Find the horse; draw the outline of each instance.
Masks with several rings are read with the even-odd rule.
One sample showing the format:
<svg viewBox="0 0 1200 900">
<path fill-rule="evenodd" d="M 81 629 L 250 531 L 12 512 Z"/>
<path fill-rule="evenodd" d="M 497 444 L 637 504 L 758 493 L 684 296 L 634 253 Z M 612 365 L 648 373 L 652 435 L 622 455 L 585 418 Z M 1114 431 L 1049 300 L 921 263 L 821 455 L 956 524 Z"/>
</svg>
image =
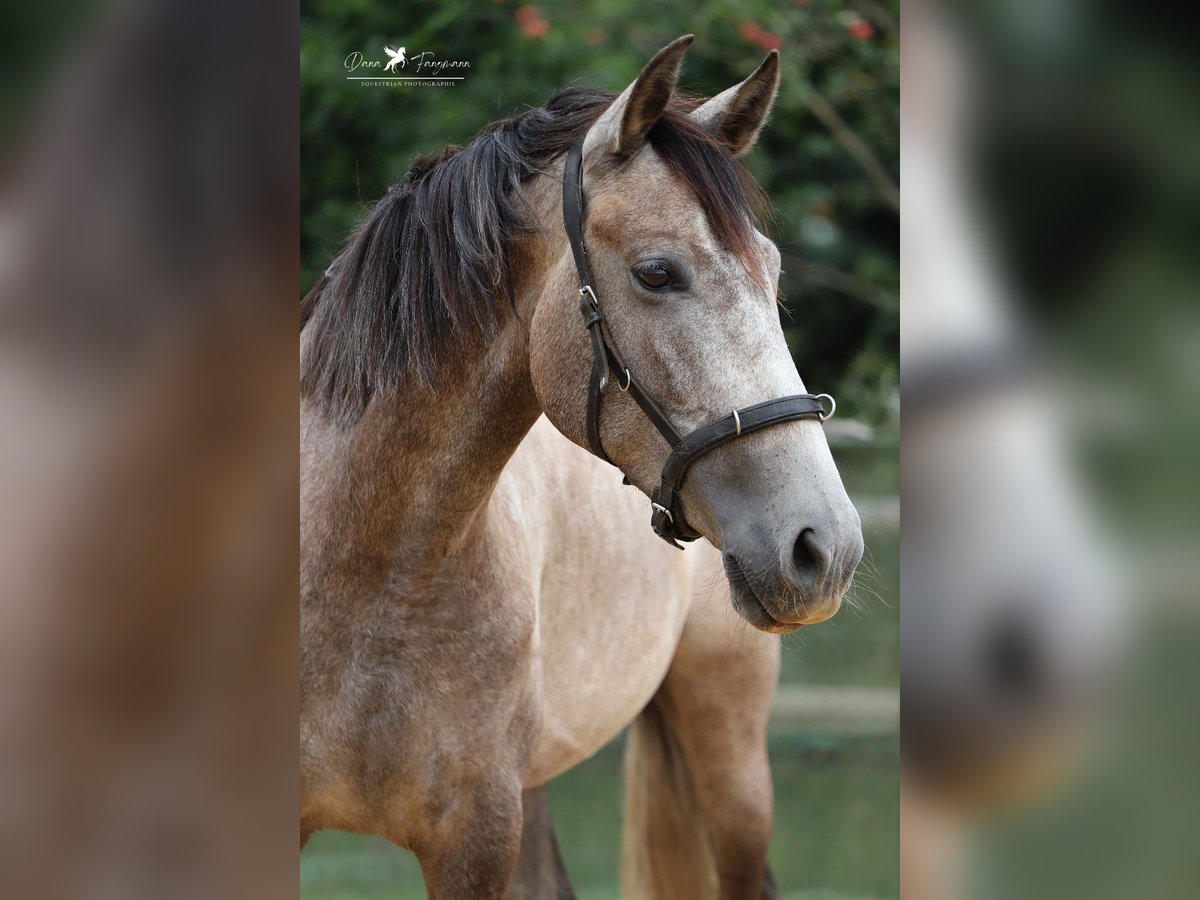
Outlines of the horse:
<svg viewBox="0 0 1200 900">
<path fill-rule="evenodd" d="M 779 667 L 779 636 L 835 615 L 863 551 L 861 525 L 826 443 L 820 415 L 807 406 L 752 430 L 756 407 L 811 402 L 784 341 L 776 303 L 779 251 L 755 226 L 763 199 L 741 162 L 767 120 L 779 86 L 778 53 L 773 51 L 746 80 L 701 103 L 675 91 L 689 34 L 660 49 L 621 95 L 573 86 L 544 105 L 492 125 L 466 146 L 415 160 L 407 176 L 374 207 L 303 301 L 301 332 L 301 845 L 318 828 L 380 834 L 416 855 L 431 898 L 558 896 L 558 888 L 518 882 L 561 869 L 552 840 L 538 805 L 541 786 L 594 753 L 628 726 L 622 890 L 634 898 L 774 897 L 766 862 L 773 810 L 765 731 Z M 661 498 L 663 464 L 677 453 L 661 428 L 702 436 L 722 431 L 721 444 L 692 459 L 673 499 L 652 507 L 662 541 L 645 525 L 646 497 Z M 572 194 L 571 162 L 582 189 Z"/>
</svg>

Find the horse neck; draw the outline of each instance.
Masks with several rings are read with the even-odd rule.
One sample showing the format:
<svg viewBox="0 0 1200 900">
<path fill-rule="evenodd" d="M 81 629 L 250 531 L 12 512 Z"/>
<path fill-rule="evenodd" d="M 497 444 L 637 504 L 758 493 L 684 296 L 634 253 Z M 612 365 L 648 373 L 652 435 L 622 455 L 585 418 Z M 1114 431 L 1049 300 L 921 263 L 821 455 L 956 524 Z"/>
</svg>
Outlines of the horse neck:
<svg viewBox="0 0 1200 900">
<path fill-rule="evenodd" d="M 411 379 L 373 399 L 352 432 L 341 432 L 329 421 L 306 422 L 302 444 L 311 448 L 305 462 L 324 470 L 310 479 L 320 497 L 318 515 L 334 526 L 320 529 L 329 545 L 357 548 L 355 566 L 377 562 L 387 572 L 400 562 L 407 571 L 441 565 L 447 555 L 457 553 L 478 533 L 488 501 L 504 467 L 541 412 L 529 373 L 528 323 L 546 275 L 546 236 L 535 234 L 514 251 L 513 268 L 516 311 L 498 302 L 500 323 L 489 340 L 471 339 L 450 351 L 438 365 L 431 386 Z"/>
</svg>

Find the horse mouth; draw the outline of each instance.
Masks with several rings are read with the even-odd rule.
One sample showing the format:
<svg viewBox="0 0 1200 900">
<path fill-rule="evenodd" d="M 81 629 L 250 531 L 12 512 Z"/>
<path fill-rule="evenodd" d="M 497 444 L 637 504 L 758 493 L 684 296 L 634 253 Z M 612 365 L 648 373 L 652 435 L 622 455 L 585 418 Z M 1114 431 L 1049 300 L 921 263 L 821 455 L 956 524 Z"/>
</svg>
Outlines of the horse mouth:
<svg viewBox="0 0 1200 900">
<path fill-rule="evenodd" d="M 779 621 L 768 610 L 736 558 L 727 552 L 723 557 L 725 571 L 731 588 L 731 597 L 734 608 L 742 618 L 758 630 L 772 634 L 788 634 L 803 628 L 803 623 L 787 623 Z"/>
</svg>

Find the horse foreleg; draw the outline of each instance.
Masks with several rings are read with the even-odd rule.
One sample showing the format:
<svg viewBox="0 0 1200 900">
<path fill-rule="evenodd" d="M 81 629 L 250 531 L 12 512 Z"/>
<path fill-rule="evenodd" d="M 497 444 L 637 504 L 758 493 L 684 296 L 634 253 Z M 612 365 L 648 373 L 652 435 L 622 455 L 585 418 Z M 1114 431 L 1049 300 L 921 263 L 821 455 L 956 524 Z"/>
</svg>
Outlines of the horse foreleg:
<svg viewBox="0 0 1200 900">
<path fill-rule="evenodd" d="M 413 848 L 421 867 L 430 900 L 502 900 L 513 876 L 521 843 L 522 823 L 522 802 L 520 788 L 490 784 L 464 790 L 442 817 L 436 835 L 429 837 Z"/>
<path fill-rule="evenodd" d="M 523 791 L 523 822 L 520 853 L 515 873 L 504 900 L 576 900 L 560 853 L 551 818 L 547 788 L 544 786 Z"/>
<path fill-rule="evenodd" d="M 759 900 L 775 897 L 775 886 L 766 865 L 773 815 L 772 783 L 767 752 L 767 726 L 779 670 L 780 639 L 753 630 L 738 618 L 723 596 L 697 603 L 686 624 L 678 651 L 656 701 L 679 742 L 700 813 L 705 821 L 713 849 L 722 899 Z"/>
</svg>

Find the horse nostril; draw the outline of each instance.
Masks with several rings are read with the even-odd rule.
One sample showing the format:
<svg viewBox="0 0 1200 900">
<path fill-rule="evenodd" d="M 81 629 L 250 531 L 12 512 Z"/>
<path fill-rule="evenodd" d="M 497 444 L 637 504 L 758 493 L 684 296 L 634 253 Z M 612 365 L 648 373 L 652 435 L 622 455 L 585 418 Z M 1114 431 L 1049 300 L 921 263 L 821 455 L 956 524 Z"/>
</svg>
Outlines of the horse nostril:
<svg viewBox="0 0 1200 900">
<path fill-rule="evenodd" d="M 823 576 L 827 561 L 827 556 L 820 544 L 815 529 L 811 528 L 804 528 L 795 542 L 792 555 L 794 567 L 799 575 L 809 579 L 818 580 Z"/>
<path fill-rule="evenodd" d="M 1044 681 L 1039 649 L 1033 629 L 1021 622 L 1010 618 L 996 623 L 986 637 L 982 660 L 988 682 L 997 695 L 1009 701 L 1030 701 L 1039 693 Z"/>
</svg>

